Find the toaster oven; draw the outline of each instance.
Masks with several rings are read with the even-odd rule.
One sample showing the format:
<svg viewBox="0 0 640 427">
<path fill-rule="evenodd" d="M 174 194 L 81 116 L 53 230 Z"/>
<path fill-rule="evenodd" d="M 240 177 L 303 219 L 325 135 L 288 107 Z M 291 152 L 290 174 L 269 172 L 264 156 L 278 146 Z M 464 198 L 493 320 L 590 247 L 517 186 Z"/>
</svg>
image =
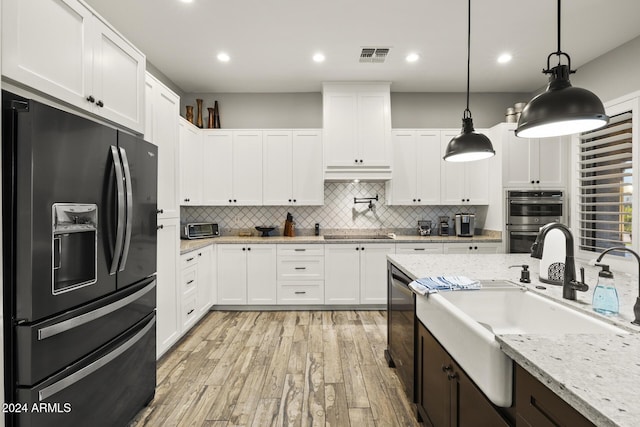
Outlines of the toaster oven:
<svg viewBox="0 0 640 427">
<path fill-rule="evenodd" d="M 219 229 L 217 223 L 187 223 L 181 225 L 181 239 L 197 239 L 217 237 L 219 236 Z"/>
</svg>

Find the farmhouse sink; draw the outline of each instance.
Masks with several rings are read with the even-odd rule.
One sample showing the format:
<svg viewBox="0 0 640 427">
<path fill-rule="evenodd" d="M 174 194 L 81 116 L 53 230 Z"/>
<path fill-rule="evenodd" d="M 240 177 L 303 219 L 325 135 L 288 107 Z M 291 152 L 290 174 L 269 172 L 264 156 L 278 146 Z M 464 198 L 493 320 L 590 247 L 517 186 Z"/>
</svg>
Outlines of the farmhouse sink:
<svg viewBox="0 0 640 427">
<path fill-rule="evenodd" d="M 416 300 L 416 314 L 436 338 L 494 404 L 503 407 L 511 407 L 512 393 L 512 360 L 500 350 L 499 344 L 495 339 L 495 335 L 516 334 L 627 334 L 624 330 L 524 289 L 515 283 L 504 281 L 485 281 L 481 290 L 436 293 Z"/>
</svg>

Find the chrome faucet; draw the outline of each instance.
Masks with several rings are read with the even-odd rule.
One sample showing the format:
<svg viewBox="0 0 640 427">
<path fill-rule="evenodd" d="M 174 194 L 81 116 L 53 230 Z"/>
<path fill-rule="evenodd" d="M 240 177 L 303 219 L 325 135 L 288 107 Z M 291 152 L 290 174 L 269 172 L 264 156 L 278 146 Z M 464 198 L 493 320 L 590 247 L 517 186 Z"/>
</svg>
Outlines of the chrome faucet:
<svg viewBox="0 0 640 427">
<path fill-rule="evenodd" d="M 569 228 L 562 224 L 557 222 L 552 222 L 540 228 L 539 233 L 531 248 L 531 257 L 538 259 L 542 259 L 545 238 L 548 232 L 553 229 L 558 229 L 564 233 L 566 243 L 563 284 L 563 299 L 576 300 L 576 291 L 586 292 L 589 288 L 584 281 L 584 268 L 580 268 L 581 276 L 581 281 L 576 280 L 575 262 L 574 255 L 574 242 L 572 234 Z"/>
<path fill-rule="evenodd" d="M 612 247 L 602 252 L 598 258 L 597 257 L 596 263 L 599 263 L 604 256 L 606 254 L 613 251 L 625 251 L 631 253 L 635 257 L 638 262 L 639 268 L 638 272 L 639 288 L 639 295 L 637 299 L 633 309 L 635 318 L 631 323 L 636 325 L 640 325 L 640 256 L 634 251 L 626 247 Z"/>
</svg>

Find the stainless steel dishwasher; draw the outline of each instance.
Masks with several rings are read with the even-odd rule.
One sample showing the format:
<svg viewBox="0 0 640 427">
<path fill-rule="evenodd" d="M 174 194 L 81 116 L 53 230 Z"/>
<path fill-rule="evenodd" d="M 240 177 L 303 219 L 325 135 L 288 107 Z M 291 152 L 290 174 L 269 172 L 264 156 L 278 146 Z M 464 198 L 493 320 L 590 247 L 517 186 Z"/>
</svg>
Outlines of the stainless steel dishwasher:
<svg viewBox="0 0 640 427">
<path fill-rule="evenodd" d="M 406 393 L 412 402 L 416 401 L 414 389 L 414 376 L 415 368 L 414 347 L 416 331 L 415 310 L 415 295 L 408 286 L 412 279 L 388 261 L 388 301 L 387 305 L 388 337 L 387 348 L 385 352 L 385 357 L 390 367 L 395 367 L 398 375 L 405 388 Z"/>
</svg>

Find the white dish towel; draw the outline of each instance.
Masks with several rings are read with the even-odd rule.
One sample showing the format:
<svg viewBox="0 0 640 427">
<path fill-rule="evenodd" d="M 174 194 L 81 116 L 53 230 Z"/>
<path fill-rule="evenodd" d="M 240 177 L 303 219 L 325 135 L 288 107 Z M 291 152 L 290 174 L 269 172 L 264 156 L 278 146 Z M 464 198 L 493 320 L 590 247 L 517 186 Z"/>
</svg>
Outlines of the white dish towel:
<svg viewBox="0 0 640 427">
<path fill-rule="evenodd" d="M 433 276 L 429 277 L 421 278 L 410 283 L 409 285 L 417 294 L 424 295 L 441 291 L 470 290 L 481 289 L 481 284 L 478 280 L 473 280 L 465 276 Z"/>
</svg>

